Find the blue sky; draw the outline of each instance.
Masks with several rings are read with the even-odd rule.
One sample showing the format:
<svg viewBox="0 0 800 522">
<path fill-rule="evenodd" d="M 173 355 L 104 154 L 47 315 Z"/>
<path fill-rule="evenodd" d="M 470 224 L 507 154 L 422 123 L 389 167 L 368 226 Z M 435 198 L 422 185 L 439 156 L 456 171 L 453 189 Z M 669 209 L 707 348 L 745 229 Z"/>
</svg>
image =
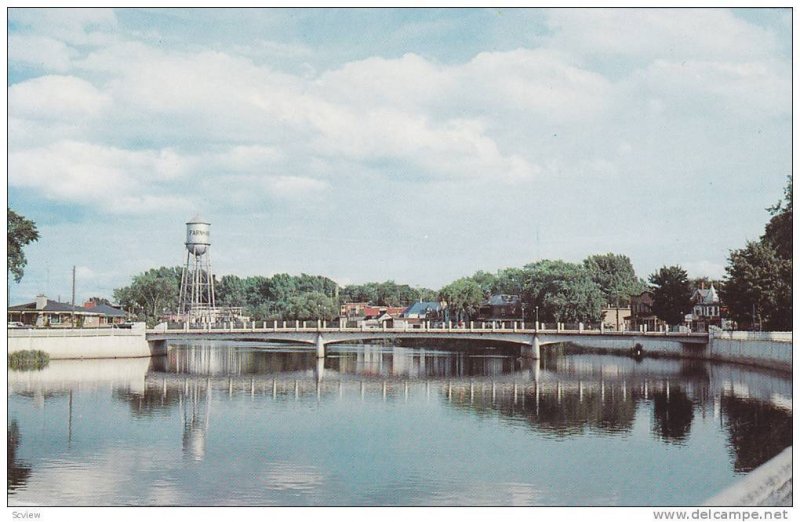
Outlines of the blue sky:
<svg viewBox="0 0 800 522">
<path fill-rule="evenodd" d="M 147 268 L 183 263 L 184 222 L 198 212 L 212 223 L 212 262 L 217 275 L 325 274 L 344 284 L 386 279 L 434 288 L 478 270 L 492 271 L 545 258 L 579 261 L 595 252 L 628 254 L 641 278 L 665 264 L 681 264 L 694 276 L 721 277 L 729 251 L 760 235 L 791 171 L 791 12 L 787 9 L 733 10 L 344 9 L 162 10 L 12 9 L 8 13 L 8 205 L 37 222 L 42 240 L 26 248 L 29 264 L 21 284 L 11 286 L 12 303 L 29 299 L 41 292 L 68 299 L 72 265 L 78 266 L 78 299 L 107 295 Z"/>
</svg>

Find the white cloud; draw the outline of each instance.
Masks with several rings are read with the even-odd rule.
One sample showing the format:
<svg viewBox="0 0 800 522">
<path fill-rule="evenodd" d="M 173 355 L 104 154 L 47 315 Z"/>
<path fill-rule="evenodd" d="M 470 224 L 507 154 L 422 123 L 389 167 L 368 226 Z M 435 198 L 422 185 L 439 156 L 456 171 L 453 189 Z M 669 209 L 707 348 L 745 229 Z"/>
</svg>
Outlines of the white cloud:
<svg viewBox="0 0 800 522">
<path fill-rule="evenodd" d="M 298 198 L 302 198 L 314 193 L 323 192 L 328 188 L 328 184 L 322 181 L 316 179 L 293 176 L 279 176 L 272 178 L 266 178 L 264 180 L 267 190 L 281 197 Z"/>
<path fill-rule="evenodd" d="M 49 199 L 91 205 L 110 213 L 141 213 L 166 208 L 181 208 L 187 204 L 181 196 L 161 194 L 157 188 L 160 181 L 182 175 L 184 171 L 179 156 L 168 150 L 139 152 L 84 143 L 64 141 L 44 147 L 21 150 L 9 154 L 9 186 L 33 189 Z"/>
<path fill-rule="evenodd" d="M 49 75 L 34 78 L 11 86 L 8 93 L 9 101 L 9 117 L 48 120 L 58 120 L 73 121 L 77 119 L 96 118 L 112 106 L 111 97 L 96 88 L 86 80 L 72 76 L 59 76 Z"/>
<path fill-rule="evenodd" d="M 30 35 L 11 34 L 8 38 L 8 59 L 11 64 L 23 65 L 48 71 L 63 72 L 67 71 L 71 65 L 71 58 L 77 54 L 74 49 L 69 48 L 64 42 L 49 37 Z"/>
<path fill-rule="evenodd" d="M 601 75 L 575 66 L 567 55 L 550 51 L 523 49 L 507 52 L 481 53 L 465 66 L 458 78 L 468 100 L 475 106 L 502 107 L 507 111 L 525 112 L 529 117 L 542 118 L 555 122 L 591 120 L 604 110 L 612 88 L 611 83 Z"/>
<path fill-rule="evenodd" d="M 632 77 L 633 83 L 630 87 L 630 92 L 645 92 L 658 97 L 662 109 L 683 110 L 690 113 L 708 115 L 721 115 L 732 113 L 740 117 L 759 119 L 790 115 L 791 106 L 791 66 L 787 63 L 781 63 L 773 60 L 756 62 L 708 62 L 688 60 L 681 63 L 656 60 Z"/>
</svg>

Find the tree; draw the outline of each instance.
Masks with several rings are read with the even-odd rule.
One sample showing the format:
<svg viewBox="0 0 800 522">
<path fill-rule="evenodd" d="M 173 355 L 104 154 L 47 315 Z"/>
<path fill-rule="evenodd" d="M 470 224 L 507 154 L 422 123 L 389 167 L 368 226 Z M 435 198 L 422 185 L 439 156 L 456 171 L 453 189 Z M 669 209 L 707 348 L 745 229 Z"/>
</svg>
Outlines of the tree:
<svg viewBox="0 0 800 522">
<path fill-rule="evenodd" d="M 639 294 L 645 289 L 637 278 L 632 264 L 628 256 L 609 253 L 607 254 L 589 256 L 583 261 L 583 265 L 589 272 L 593 281 L 598 285 L 607 304 L 612 304 L 616 306 L 629 302 L 631 295 Z"/>
<path fill-rule="evenodd" d="M 683 323 L 685 315 L 692 307 L 691 296 L 692 292 L 687 272 L 678 265 L 669 267 L 663 267 L 649 276 L 649 282 L 652 286 L 653 302 L 652 310 L 655 315 L 670 325 L 677 325 Z"/>
<path fill-rule="evenodd" d="M 285 273 L 280 273 L 273 276 L 267 280 L 266 287 L 262 286 L 260 294 L 268 300 L 273 301 L 287 301 L 292 296 L 298 293 L 297 282 L 297 278 Z M 266 289 L 266 294 L 262 291 Z"/>
<path fill-rule="evenodd" d="M 720 291 L 720 297 L 727 307 L 729 315 L 739 323 L 752 324 L 754 313 L 757 321 L 764 327 L 769 330 L 788 331 L 792 330 L 792 293 L 791 289 L 792 271 L 792 261 L 781 257 L 776 249 L 767 242 L 748 242 L 745 248 L 731 251 L 726 269 L 726 276 Z"/>
<path fill-rule="evenodd" d="M 247 285 L 246 280 L 234 275 L 224 275 L 219 281 L 215 283 L 215 290 L 216 304 L 220 305 L 236 307 L 242 307 L 246 305 L 247 301 Z"/>
<path fill-rule="evenodd" d="M 398 284 L 393 281 L 380 282 L 371 282 L 359 285 L 349 285 L 341 291 L 341 297 L 344 302 L 364 302 L 381 306 L 407 306 L 419 299 L 426 300 L 433 296 L 435 297 L 435 292 L 426 288 L 413 288 L 406 284 Z"/>
<path fill-rule="evenodd" d="M 710 288 L 713 284 L 718 290 L 722 285 L 721 280 L 715 280 L 706 276 L 690 279 L 690 285 L 693 292 L 697 289 Z"/>
<path fill-rule="evenodd" d="M 584 266 L 559 260 L 542 260 L 525 266 L 526 277 L 523 292 L 523 300 L 530 311 L 539 308 L 539 319 L 543 321 L 570 322 L 590 322 L 599 321 L 604 298 L 599 286 L 593 281 L 589 272 Z"/>
<path fill-rule="evenodd" d="M 787 185 L 784 190 L 784 200 L 778 203 L 774 206 L 768 209 L 772 217 L 766 226 L 762 241 L 772 246 L 780 257 L 786 260 L 791 260 L 792 256 L 793 240 L 793 234 L 792 219 L 793 215 L 792 204 L 792 179 L 790 175 L 787 182 Z"/>
<path fill-rule="evenodd" d="M 332 298 L 320 292 L 310 292 L 299 295 L 291 296 L 288 300 L 284 315 L 284 319 L 299 320 L 320 319 L 331 320 L 338 315 L 339 310 L 337 305 Z"/>
<path fill-rule="evenodd" d="M 151 269 L 134 277 L 130 286 L 114 290 L 114 298 L 124 309 L 133 313 L 137 319 L 146 321 L 150 327 L 159 322 L 163 314 L 177 311 L 180 286 L 181 268 L 161 267 L 157 269 Z"/>
<path fill-rule="evenodd" d="M 440 296 L 447 304 L 451 320 L 468 320 L 477 313 L 484 300 L 484 293 L 480 285 L 470 278 L 461 278 L 447 285 L 440 290 Z"/>
<path fill-rule="evenodd" d="M 526 274 L 524 270 L 520 268 L 507 268 L 498 271 L 491 289 L 492 294 L 522 295 L 524 289 Z"/>
<path fill-rule="evenodd" d="M 758 242 L 748 242 L 744 248 L 731 251 L 720 293 L 720 297 L 729 310 L 729 315 L 738 322 L 753 325 L 753 314 L 764 329 L 792 331 L 792 180 L 790 176 L 784 191 L 784 200 L 767 210 L 773 215 L 765 228 L 765 233 Z"/>
<path fill-rule="evenodd" d="M 436 301 L 438 297 L 437 291 L 426 288 L 419 287 L 415 288 L 416 296 L 419 301 L 427 302 Z M 410 305 L 412 303 L 406 303 Z"/>
<path fill-rule="evenodd" d="M 23 217 L 7 207 L 7 216 L 8 220 L 7 229 L 7 262 L 8 268 L 17 283 L 21 281 L 27 261 L 23 249 L 28 244 L 39 239 L 39 234 L 34 222 Z"/>
<path fill-rule="evenodd" d="M 495 275 L 485 271 L 478 271 L 469 278 L 479 285 L 485 297 L 488 296 L 494 292 L 497 284 L 497 279 Z"/>
</svg>

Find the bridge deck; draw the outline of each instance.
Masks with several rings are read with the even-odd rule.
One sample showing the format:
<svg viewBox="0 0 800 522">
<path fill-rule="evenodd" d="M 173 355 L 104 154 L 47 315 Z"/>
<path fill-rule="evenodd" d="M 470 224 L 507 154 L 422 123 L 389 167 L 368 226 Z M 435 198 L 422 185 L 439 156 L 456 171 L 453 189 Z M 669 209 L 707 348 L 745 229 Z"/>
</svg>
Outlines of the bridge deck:
<svg viewBox="0 0 800 522">
<path fill-rule="evenodd" d="M 504 336 L 511 342 L 517 342 L 521 336 L 537 336 L 541 338 L 568 338 L 572 336 L 604 338 L 610 339 L 629 338 L 658 338 L 687 343 L 708 343 L 708 333 L 660 332 L 582 330 L 566 330 L 518 328 L 446 328 L 350 328 L 302 327 L 294 327 L 175 329 L 166 330 L 152 329 L 147 331 L 147 340 L 209 339 L 234 340 L 256 339 L 295 340 L 302 342 L 312 342 L 319 335 L 334 342 L 362 339 L 398 338 L 479 339 L 490 337 L 494 340 L 501 340 Z"/>
</svg>

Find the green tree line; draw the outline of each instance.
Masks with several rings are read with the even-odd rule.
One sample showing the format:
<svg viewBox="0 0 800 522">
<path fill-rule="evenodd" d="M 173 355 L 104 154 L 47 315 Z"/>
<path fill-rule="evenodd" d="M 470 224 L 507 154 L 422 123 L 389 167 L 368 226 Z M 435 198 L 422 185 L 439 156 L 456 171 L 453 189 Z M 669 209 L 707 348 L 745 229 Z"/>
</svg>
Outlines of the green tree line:
<svg viewBox="0 0 800 522">
<path fill-rule="evenodd" d="M 241 307 L 246 315 L 257 321 L 268 320 L 295 320 L 322 319 L 331 320 L 338 316 L 341 303 L 355 301 L 388 306 L 407 306 L 419 299 L 436 299 L 436 293 L 429 289 L 412 287 L 390 281 L 347 286 L 341 289 L 331 278 L 319 275 L 302 274 L 298 276 L 282 273 L 270 277 L 262 276 L 241 277 L 234 275 L 225 275 L 215 281 L 215 296 L 217 306 Z M 134 276 L 131 285 L 114 290 L 114 298 L 125 310 L 131 312 L 136 319 L 154 324 L 163 316 L 178 309 L 181 268 L 159 267 Z"/>
</svg>

